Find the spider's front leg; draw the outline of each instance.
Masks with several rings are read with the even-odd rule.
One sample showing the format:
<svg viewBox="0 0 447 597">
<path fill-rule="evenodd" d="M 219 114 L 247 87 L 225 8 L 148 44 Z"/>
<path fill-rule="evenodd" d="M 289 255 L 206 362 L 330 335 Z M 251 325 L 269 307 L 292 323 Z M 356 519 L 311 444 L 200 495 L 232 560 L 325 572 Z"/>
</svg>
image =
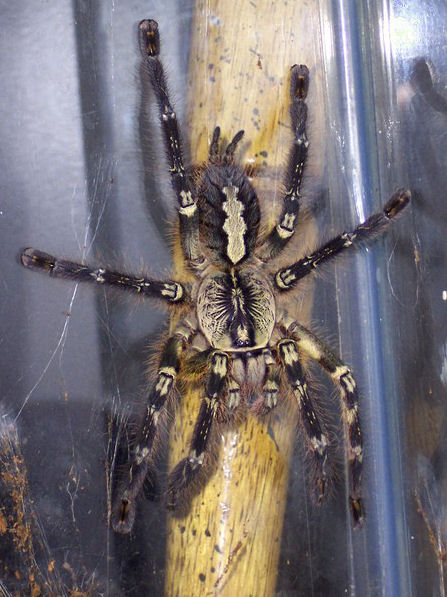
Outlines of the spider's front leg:
<svg viewBox="0 0 447 597">
<path fill-rule="evenodd" d="M 292 129 L 294 136 L 287 167 L 284 185 L 286 190 L 283 197 L 283 206 L 281 215 L 278 223 L 269 234 L 259 249 L 259 255 L 264 261 L 268 261 L 280 253 L 290 240 L 296 228 L 300 204 L 300 191 L 309 145 L 306 133 L 307 111 L 306 99 L 309 85 L 309 72 L 306 65 L 294 65 L 291 69 L 291 75 L 290 92 L 291 98 L 290 113 Z"/>
<path fill-rule="evenodd" d="M 357 386 L 350 370 L 337 356 L 337 355 L 311 332 L 297 322 L 284 315 L 280 319 L 280 324 L 285 333 L 292 336 L 301 351 L 319 363 L 325 370 L 339 389 L 342 401 L 342 411 L 347 433 L 348 442 L 349 482 L 350 504 L 352 517 L 355 524 L 361 523 L 364 515 L 361 494 L 361 479 L 363 463 L 363 443 L 359 415 Z"/>
<path fill-rule="evenodd" d="M 175 332 L 165 343 L 155 381 L 148 395 L 145 416 L 137 435 L 137 441 L 132 453 L 127 481 L 120 487 L 113 509 L 113 514 L 112 524 L 115 531 L 127 534 L 132 528 L 135 517 L 137 498 L 145 481 L 151 473 L 150 465 L 154 455 L 153 450 L 154 440 L 156 436 L 160 418 L 165 410 L 165 405 L 173 390 L 180 365 L 180 360 L 184 347 L 190 343 L 195 333 L 196 324 L 185 320 L 176 327 Z"/>
<path fill-rule="evenodd" d="M 206 388 L 206 392 L 201 404 L 200 410 L 195 427 L 188 457 L 179 462 L 171 473 L 168 484 L 168 504 L 171 508 L 176 506 L 178 496 L 193 480 L 201 469 L 203 464 L 212 424 L 214 420 L 219 403 L 226 390 L 227 383 L 229 358 L 226 353 L 215 351 L 212 355 L 209 366 L 209 373 Z"/>
<path fill-rule="evenodd" d="M 327 482 L 327 460 L 328 456 L 327 452 L 328 440 L 322 429 L 307 389 L 306 379 L 300 362 L 297 344 L 292 339 L 283 339 L 278 342 L 278 352 L 282 363 L 285 369 L 300 411 L 301 417 L 306 434 L 317 465 L 317 481 L 316 498 L 320 503 L 326 492 Z"/>
<path fill-rule="evenodd" d="M 146 62 L 150 79 L 159 107 L 159 112 L 169 164 L 172 185 L 177 197 L 182 245 L 185 259 L 193 265 L 197 266 L 203 263 L 204 258 L 200 249 L 199 234 L 199 216 L 196 197 L 194 197 L 183 163 L 181 140 L 177 122 L 177 118 L 169 97 L 163 65 L 159 59 L 160 43 L 158 25 L 156 21 L 147 19 L 142 21 L 139 26 L 141 52 Z"/>
<path fill-rule="evenodd" d="M 382 211 L 371 216 L 365 221 L 360 224 L 351 232 L 345 232 L 337 236 L 311 254 L 286 267 L 279 269 L 274 276 L 275 287 L 282 291 L 294 288 L 298 281 L 312 272 L 321 265 L 350 247 L 363 241 L 367 241 L 382 233 L 387 227 L 404 209 L 410 202 L 411 192 L 406 189 L 400 189 L 393 195 L 385 205 Z"/>
<path fill-rule="evenodd" d="M 172 280 L 160 281 L 150 278 L 130 275 L 110 270 L 103 267 L 94 267 L 66 260 L 62 260 L 42 251 L 27 247 L 21 254 L 21 262 L 25 267 L 46 273 L 52 277 L 70 279 L 77 282 L 86 282 L 109 286 L 133 292 L 141 295 L 160 299 L 172 303 L 177 303 L 187 299 L 186 289 L 183 284 Z"/>
</svg>

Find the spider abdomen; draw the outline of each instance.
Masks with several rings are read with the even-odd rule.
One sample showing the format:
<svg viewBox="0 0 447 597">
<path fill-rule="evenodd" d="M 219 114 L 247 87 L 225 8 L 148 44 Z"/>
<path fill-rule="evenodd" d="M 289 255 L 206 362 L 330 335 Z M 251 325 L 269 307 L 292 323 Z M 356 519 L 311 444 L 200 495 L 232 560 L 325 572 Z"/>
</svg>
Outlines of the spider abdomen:
<svg viewBox="0 0 447 597">
<path fill-rule="evenodd" d="M 275 300 L 269 284 L 265 278 L 251 270 L 246 270 L 242 272 L 233 269 L 228 272 L 217 273 L 206 276 L 199 289 L 197 300 L 197 310 L 198 320 L 203 333 L 211 346 L 215 348 L 227 351 L 239 351 L 250 350 L 267 346 L 275 324 Z"/>
</svg>

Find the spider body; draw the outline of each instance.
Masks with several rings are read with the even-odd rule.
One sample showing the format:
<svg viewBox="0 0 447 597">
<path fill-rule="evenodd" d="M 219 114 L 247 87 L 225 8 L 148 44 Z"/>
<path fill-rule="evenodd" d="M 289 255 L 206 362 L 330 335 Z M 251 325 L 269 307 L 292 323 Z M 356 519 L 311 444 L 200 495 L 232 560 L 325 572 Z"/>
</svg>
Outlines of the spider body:
<svg viewBox="0 0 447 597">
<path fill-rule="evenodd" d="M 200 217 L 200 226 L 203 232 L 204 243 L 214 259 L 218 259 L 223 264 L 231 266 L 239 265 L 253 254 L 257 238 L 260 219 L 260 210 L 257 196 L 244 171 L 238 167 L 222 165 L 212 165 L 206 170 L 199 194 L 198 202 Z"/>
<path fill-rule="evenodd" d="M 210 274 L 205 277 L 199 288 L 197 298 L 197 314 L 200 327 L 208 342 L 211 347 L 232 352 L 242 352 L 267 347 L 275 324 L 275 301 L 273 292 L 267 279 L 261 276 L 254 270 L 248 268 L 241 271 L 235 270 Z"/>
<path fill-rule="evenodd" d="M 129 532 L 134 522 L 137 498 L 151 471 L 160 419 L 165 413 L 180 373 L 189 367 L 203 370 L 204 384 L 199 412 L 190 445 L 189 455 L 174 468 L 168 482 L 168 502 L 175 503 L 177 494 L 190 484 L 204 464 L 212 426 L 219 412 L 236 409 L 242 398 L 258 413 L 268 412 L 277 404 L 279 393 L 289 395 L 295 399 L 306 442 L 315 463 L 317 501 L 323 499 L 327 486 L 328 438 L 315 409 L 302 364 L 303 358 L 313 359 L 324 369 L 338 389 L 347 442 L 346 451 L 349 467 L 349 498 L 354 524 L 361 522 L 363 515 L 361 488 L 363 445 L 359 414 L 357 386 L 350 370 L 319 338 L 297 321 L 284 307 L 278 308 L 276 297 L 292 291 L 303 278 L 340 253 L 380 233 L 409 204 L 410 192 L 399 189 L 378 213 L 371 216 L 351 231 L 340 234 L 310 254 L 271 273 L 271 263 L 287 245 L 297 226 L 301 196 L 300 190 L 308 149 L 306 130 L 307 112 L 306 100 L 310 71 L 303 65 L 292 66 L 290 80 L 290 111 L 292 143 L 285 174 L 281 213 L 275 225 L 264 238 L 259 238 L 260 210 L 257 195 L 244 169 L 234 163 L 234 153 L 244 133 L 240 130 L 222 152 L 219 127 L 215 128 L 211 139 L 208 164 L 191 177 L 184 166 L 176 115 L 169 98 L 160 53 L 158 25 L 153 19 L 140 22 L 140 46 L 158 106 L 172 185 L 178 202 L 179 234 L 185 267 L 195 280 L 190 284 L 174 280 L 161 281 L 63 260 L 30 247 L 22 252 L 22 265 L 47 272 L 52 276 L 108 285 L 161 300 L 176 312 L 176 323 L 160 352 L 157 371 L 145 397 L 146 407 L 131 455 L 127 474 L 115 497 L 113 526 L 117 532 Z"/>
</svg>

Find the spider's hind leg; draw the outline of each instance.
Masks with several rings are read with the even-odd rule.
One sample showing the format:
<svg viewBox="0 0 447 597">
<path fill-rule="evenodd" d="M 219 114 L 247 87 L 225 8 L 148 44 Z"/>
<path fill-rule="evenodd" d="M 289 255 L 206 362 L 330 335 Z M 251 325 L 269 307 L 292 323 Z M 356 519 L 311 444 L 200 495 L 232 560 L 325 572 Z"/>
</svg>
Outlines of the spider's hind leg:
<svg viewBox="0 0 447 597">
<path fill-rule="evenodd" d="M 265 371 L 263 383 L 263 395 L 256 409 L 257 413 L 262 416 L 267 414 L 277 406 L 280 388 L 281 376 L 281 369 L 273 357 L 271 350 L 267 348 L 263 352 Z"/>
<path fill-rule="evenodd" d="M 290 339 L 281 339 L 278 344 L 278 352 L 290 383 L 299 408 L 304 429 L 309 440 L 309 444 L 317 466 L 316 477 L 316 498 L 319 503 L 326 493 L 327 485 L 327 460 L 328 456 L 327 449 L 329 443 L 327 437 L 323 432 L 315 410 L 308 392 L 306 380 L 300 361 L 297 343 Z"/>
<path fill-rule="evenodd" d="M 347 449 L 349 469 L 349 494 L 351 513 L 355 525 L 361 524 L 364 516 L 363 503 L 361 496 L 361 480 L 363 464 L 363 442 L 359 415 L 357 386 L 350 370 L 326 345 L 307 329 L 296 322 L 284 316 L 282 322 L 285 332 L 293 337 L 298 347 L 302 352 L 318 362 L 322 366 L 332 379 L 334 383 L 338 386 L 342 402 L 342 412 L 349 444 Z"/>
<path fill-rule="evenodd" d="M 190 484 L 196 477 L 203 465 L 211 429 L 219 403 L 225 392 L 227 386 L 229 358 L 226 353 L 215 351 L 212 356 L 209 365 L 209 372 L 205 394 L 201 404 L 199 413 L 194 430 L 189 455 L 178 463 L 170 475 L 168 483 L 168 507 L 176 508 L 179 496 Z"/>
<path fill-rule="evenodd" d="M 154 383 L 148 395 L 144 419 L 138 431 L 136 444 L 132 453 L 127 480 L 120 488 L 112 509 L 112 524 L 115 531 L 123 533 L 129 533 L 134 523 L 136 508 L 136 501 L 145 483 L 150 482 L 150 468 L 153 458 L 154 442 L 159 426 L 159 420 L 165 410 L 165 405 L 173 390 L 180 365 L 180 359 L 185 345 L 189 344 L 195 332 L 195 327 L 186 320 L 177 326 L 174 334 L 165 343 Z"/>
</svg>

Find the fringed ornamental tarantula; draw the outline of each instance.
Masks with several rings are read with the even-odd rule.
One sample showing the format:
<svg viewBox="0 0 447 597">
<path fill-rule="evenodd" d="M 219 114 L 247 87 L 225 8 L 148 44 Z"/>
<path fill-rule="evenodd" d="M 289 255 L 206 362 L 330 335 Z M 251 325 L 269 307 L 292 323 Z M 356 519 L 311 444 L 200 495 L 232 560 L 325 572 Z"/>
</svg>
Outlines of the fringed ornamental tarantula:
<svg viewBox="0 0 447 597">
<path fill-rule="evenodd" d="M 22 252 L 22 265 L 47 272 L 53 276 L 114 286 L 159 299 L 178 311 L 179 321 L 162 349 L 156 376 L 148 393 L 144 419 L 139 428 L 125 484 L 119 489 L 114 508 L 114 529 L 120 532 L 129 532 L 134 521 L 136 499 L 150 471 L 154 442 L 168 400 L 173 392 L 180 369 L 193 363 L 206 368 L 206 382 L 188 456 L 177 465 L 169 478 L 168 493 L 172 497 L 192 482 L 203 464 L 213 421 L 223 406 L 231 412 L 243 398 L 253 406 L 251 395 L 257 393 L 256 408 L 266 413 L 276 405 L 282 383 L 289 386 L 296 400 L 308 444 L 316 464 L 317 498 L 322 499 L 327 486 L 328 438 L 321 426 L 308 391 L 301 361 L 303 356 L 316 360 L 338 386 L 348 441 L 350 507 L 355 525 L 363 519 L 363 509 L 360 488 L 363 453 L 356 384 L 348 367 L 311 332 L 276 307 L 276 296 L 293 290 L 301 279 L 344 250 L 381 232 L 409 204 L 410 194 L 408 190 L 398 190 L 386 204 L 382 212 L 371 216 L 352 231 L 340 234 L 312 253 L 270 275 L 264 266 L 285 248 L 296 228 L 300 203 L 300 189 L 308 148 L 306 133 L 307 107 L 305 102 L 309 81 L 309 71 L 305 65 L 292 66 L 290 88 L 291 100 L 290 111 L 293 142 L 287 166 L 282 211 L 277 224 L 264 239 L 259 239 L 260 209 L 256 193 L 243 168 L 234 163 L 234 152 L 244 133 L 239 131 L 223 152 L 220 146 L 220 129 L 216 126 L 211 141 L 208 163 L 197 183 L 185 170 L 177 121 L 168 93 L 163 66 L 159 59 L 160 48 L 158 26 L 154 20 L 143 20 L 139 27 L 141 49 L 158 104 L 172 185 L 177 198 L 181 244 L 185 261 L 196 280 L 190 284 L 173 280 L 159 281 L 59 259 L 30 247 Z"/>
</svg>

